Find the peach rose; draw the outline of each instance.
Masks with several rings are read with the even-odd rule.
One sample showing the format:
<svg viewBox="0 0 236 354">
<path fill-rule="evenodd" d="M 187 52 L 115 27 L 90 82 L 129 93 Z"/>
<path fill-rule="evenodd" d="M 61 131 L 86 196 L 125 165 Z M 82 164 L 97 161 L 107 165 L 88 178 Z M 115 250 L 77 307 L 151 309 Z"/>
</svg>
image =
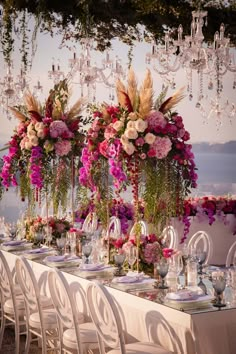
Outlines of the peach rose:
<svg viewBox="0 0 236 354">
<path fill-rule="evenodd" d="M 135 128 L 130 128 L 126 129 L 125 133 L 124 133 L 127 138 L 130 139 L 137 139 L 138 135 L 138 134 Z"/>
<path fill-rule="evenodd" d="M 147 133 L 144 138 L 145 142 L 150 145 L 153 144 L 156 138 L 156 137 L 155 135 L 151 133 Z"/>
<path fill-rule="evenodd" d="M 139 132 L 144 132 L 146 129 L 148 125 L 147 122 L 140 118 L 134 122 L 135 124 L 135 129 Z"/>
</svg>

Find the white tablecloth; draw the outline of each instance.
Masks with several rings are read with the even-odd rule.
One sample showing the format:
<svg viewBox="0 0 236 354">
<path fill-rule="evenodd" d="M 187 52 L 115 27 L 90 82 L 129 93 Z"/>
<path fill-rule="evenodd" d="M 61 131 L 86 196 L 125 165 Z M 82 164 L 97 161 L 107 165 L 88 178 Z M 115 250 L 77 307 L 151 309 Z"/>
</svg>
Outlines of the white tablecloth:
<svg viewBox="0 0 236 354">
<path fill-rule="evenodd" d="M 129 342 L 134 340 L 149 341 L 161 344 L 165 348 L 181 354 L 236 354 L 236 309 L 218 310 L 211 312 L 190 314 L 176 310 L 154 302 L 108 287 L 109 291 L 114 297 L 119 309 L 125 331 L 127 332 L 126 337 Z M 64 273 L 70 285 L 71 289 L 76 295 L 77 302 L 81 311 L 88 317 L 88 311 L 85 299 L 85 288 L 90 281 L 70 274 Z M 47 282 L 47 273 L 50 268 L 45 265 L 30 261 L 31 266 L 43 292 L 48 293 Z M 11 268 L 14 267 L 16 256 L 7 252 L 3 252 Z"/>
</svg>

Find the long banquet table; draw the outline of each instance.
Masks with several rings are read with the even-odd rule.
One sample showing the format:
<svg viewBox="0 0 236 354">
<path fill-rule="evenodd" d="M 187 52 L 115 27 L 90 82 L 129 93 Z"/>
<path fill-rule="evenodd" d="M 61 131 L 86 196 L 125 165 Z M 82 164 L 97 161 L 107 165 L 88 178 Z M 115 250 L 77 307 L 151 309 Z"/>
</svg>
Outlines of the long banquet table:
<svg viewBox="0 0 236 354">
<path fill-rule="evenodd" d="M 161 344 L 165 348 L 171 350 L 176 353 L 187 354 L 236 354 L 236 308 L 229 308 L 220 310 L 213 308 L 207 311 L 183 312 L 143 298 L 136 296 L 132 294 L 108 287 L 109 291 L 113 296 L 118 306 L 125 330 L 127 341 L 130 342 L 136 340 L 149 341 Z M 85 298 L 85 290 L 89 280 L 64 272 L 64 273 L 81 311 L 85 314 L 85 318 L 89 316 Z M 33 261 L 29 261 L 43 293 L 48 294 L 47 279 L 47 273 L 51 268 L 39 262 Z M 11 269 L 13 269 L 17 255 L 3 251 L 6 258 Z"/>
</svg>

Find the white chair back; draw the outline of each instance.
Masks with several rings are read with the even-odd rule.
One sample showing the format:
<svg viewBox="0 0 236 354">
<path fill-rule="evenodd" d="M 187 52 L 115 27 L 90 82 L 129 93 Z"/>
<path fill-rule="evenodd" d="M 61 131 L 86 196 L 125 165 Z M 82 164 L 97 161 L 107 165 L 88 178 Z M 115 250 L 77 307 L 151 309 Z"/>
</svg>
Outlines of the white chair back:
<svg viewBox="0 0 236 354">
<path fill-rule="evenodd" d="M 52 300 L 58 316 L 58 323 L 60 326 L 60 330 L 74 328 L 77 342 L 77 353 L 82 354 L 83 352 L 80 336 L 79 327 L 79 317 L 76 305 L 68 284 L 63 274 L 59 270 L 55 269 L 55 270 L 48 272 L 48 283 L 51 296 Z"/>
<path fill-rule="evenodd" d="M 105 287 L 101 284 L 97 282 L 92 282 L 88 285 L 86 293 L 88 305 L 91 316 L 96 328 L 98 334 L 99 342 L 100 354 L 105 354 L 105 346 L 115 349 L 120 347 L 121 354 L 126 354 L 124 337 L 123 333 L 121 320 L 119 314 L 112 298 L 110 294 Z"/>
<path fill-rule="evenodd" d="M 110 219 L 108 230 L 109 236 L 116 239 L 120 237 L 121 235 L 121 223 L 119 218 L 115 216 L 111 216 Z"/>
<path fill-rule="evenodd" d="M 92 212 L 86 216 L 86 217 L 83 224 L 82 229 L 83 231 L 89 233 L 93 233 L 97 230 L 98 224 L 98 219 L 96 213 Z"/>
<path fill-rule="evenodd" d="M 130 235 L 134 235 L 136 234 L 136 230 L 137 226 L 141 227 L 141 235 L 145 235 L 144 236 L 148 235 L 148 226 L 146 222 L 142 220 L 141 220 L 137 222 L 135 222 L 130 231 Z"/>
<path fill-rule="evenodd" d="M 28 262 L 24 257 L 21 257 L 16 260 L 16 276 L 25 299 L 26 303 L 26 309 L 28 313 L 28 315 L 31 313 L 40 311 L 41 307 L 39 302 L 40 294 L 39 288 L 32 269 Z"/>
<path fill-rule="evenodd" d="M 178 238 L 177 231 L 173 228 L 175 227 L 168 225 L 170 226 L 165 227 L 163 231 L 162 232 L 162 238 L 165 244 L 170 248 L 177 249 L 178 247 Z"/>
<path fill-rule="evenodd" d="M 231 246 L 228 252 L 226 260 L 226 267 L 230 267 L 232 263 L 233 264 L 236 266 L 236 240 Z"/>
<path fill-rule="evenodd" d="M 13 288 L 13 280 L 12 275 L 7 262 L 2 252 L 0 250 L 0 287 L 3 298 L 3 299 L 7 299 L 12 298 L 12 294 L 14 294 Z"/>
<path fill-rule="evenodd" d="M 209 235 L 204 231 L 198 231 L 191 237 L 188 243 L 188 248 L 191 249 L 189 248 L 197 249 L 198 247 L 203 250 L 202 251 L 206 252 L 206 258 L 204 264 L 208 264 L 209 260 L 210 259 L 212 255 L 213 249 L 212 241 Z"/>
</svg>

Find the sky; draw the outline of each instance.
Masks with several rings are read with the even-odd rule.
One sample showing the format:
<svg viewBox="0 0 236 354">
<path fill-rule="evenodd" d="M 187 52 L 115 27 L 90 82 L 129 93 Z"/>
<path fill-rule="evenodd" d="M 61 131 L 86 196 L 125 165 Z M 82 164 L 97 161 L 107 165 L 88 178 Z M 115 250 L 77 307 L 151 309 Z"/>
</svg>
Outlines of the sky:
<svg viewBox="0 0 236 354">
<path fill-rule="evenodd" d="M 235 140 L 236 126 L 236 116 L 232 119 L 232 123 L 228 117 L 223 117 L 221 128 L 216 122 L 216 118 L 214 114 L 207 120 L 201 116 L 199 109 L 195 108 L 196 100 L 190 101 L 188 97 L 186 86 L 186 76 L 184 70 L 182 69 L 176 73 L 176 89 L 185 87 L 186 97 L 177 105 L 177 110 L 184 120 L 185 127 L 190 133 L 192 143 L 205 141 L 211 143 L 219 142 L 223 143 L 231 140 Z M 59 58 L 61 69 L 68 73 L 68 60 L 72 57 L 74 50 L 79 55 L 81 48 L 78 43 L 71 51 L 66 48 L 59 49 L 60 45 L 60 38 L 55 36 L 53 39 L 50 35 L 40 33 L 37 39 L 37 51 L 33 62 L 32 69 L 28 76 L 30 83 L 30 87 L 31 91 L 39 79 L 43 87 L 43 93 L 40 98 L 42 104 L 53 86 L 53 81 L 48 79 L 48 72 L 51 68 L 52 64 L 52 58 L 55 58 L 55 63 Z M 132 57 L 132 66 L 137 76 L 139 85 L 142 83 L 147 68 L 151 68 L 156 98 L 162 90 L 163 81 L 157 73 L 149 66 L 145 62 L 145 56 L 151 49 L 151 44 L 145 43 L 136 43 L 133 50 Z M 13 117 L 10 122 L 0 109 L 0 147 L 8 141 L 14 128 L 18 124 Z M 114 40 L 111 55 L 113 58 L 117 55 L 122 61 L 124 67 L 127 67 L 128 61 L 128 54 L 129 46 Z M 228 100 L 236 105 L 236 90 L 232 90 L 232 83 L 234 78 L 233 73 L 227 73 L 224 79 L 224 101 Z M 97 102 L 109 102 L 108 95 L 108 90 L 99 84 L 97 87 Z M 81 96 L 79 84 L 72 85 L 73 96 L 72 94 L 71 104 Z M 14 60 L 15 74 L 19 73 L 20 56 L 17 48 L 14 54 Z M 92 60 L 97 62 L 98 66 L 104 56 L 100 53 L 94 52 L 92 56 Z M 5 71 L 3 60 L 0 52 L 0 81 L 2 81 Z M 197 89 L 197 74 L 193 78 L 193 86 L 195 92 Z M 174 91 L 169 89 L 167 96 L 170 96 Z M 205 101 L 204 106 L 209 111 L 207 101 Z M 20 46 L 18 41 L 17 46 Z"/>
</svg>

